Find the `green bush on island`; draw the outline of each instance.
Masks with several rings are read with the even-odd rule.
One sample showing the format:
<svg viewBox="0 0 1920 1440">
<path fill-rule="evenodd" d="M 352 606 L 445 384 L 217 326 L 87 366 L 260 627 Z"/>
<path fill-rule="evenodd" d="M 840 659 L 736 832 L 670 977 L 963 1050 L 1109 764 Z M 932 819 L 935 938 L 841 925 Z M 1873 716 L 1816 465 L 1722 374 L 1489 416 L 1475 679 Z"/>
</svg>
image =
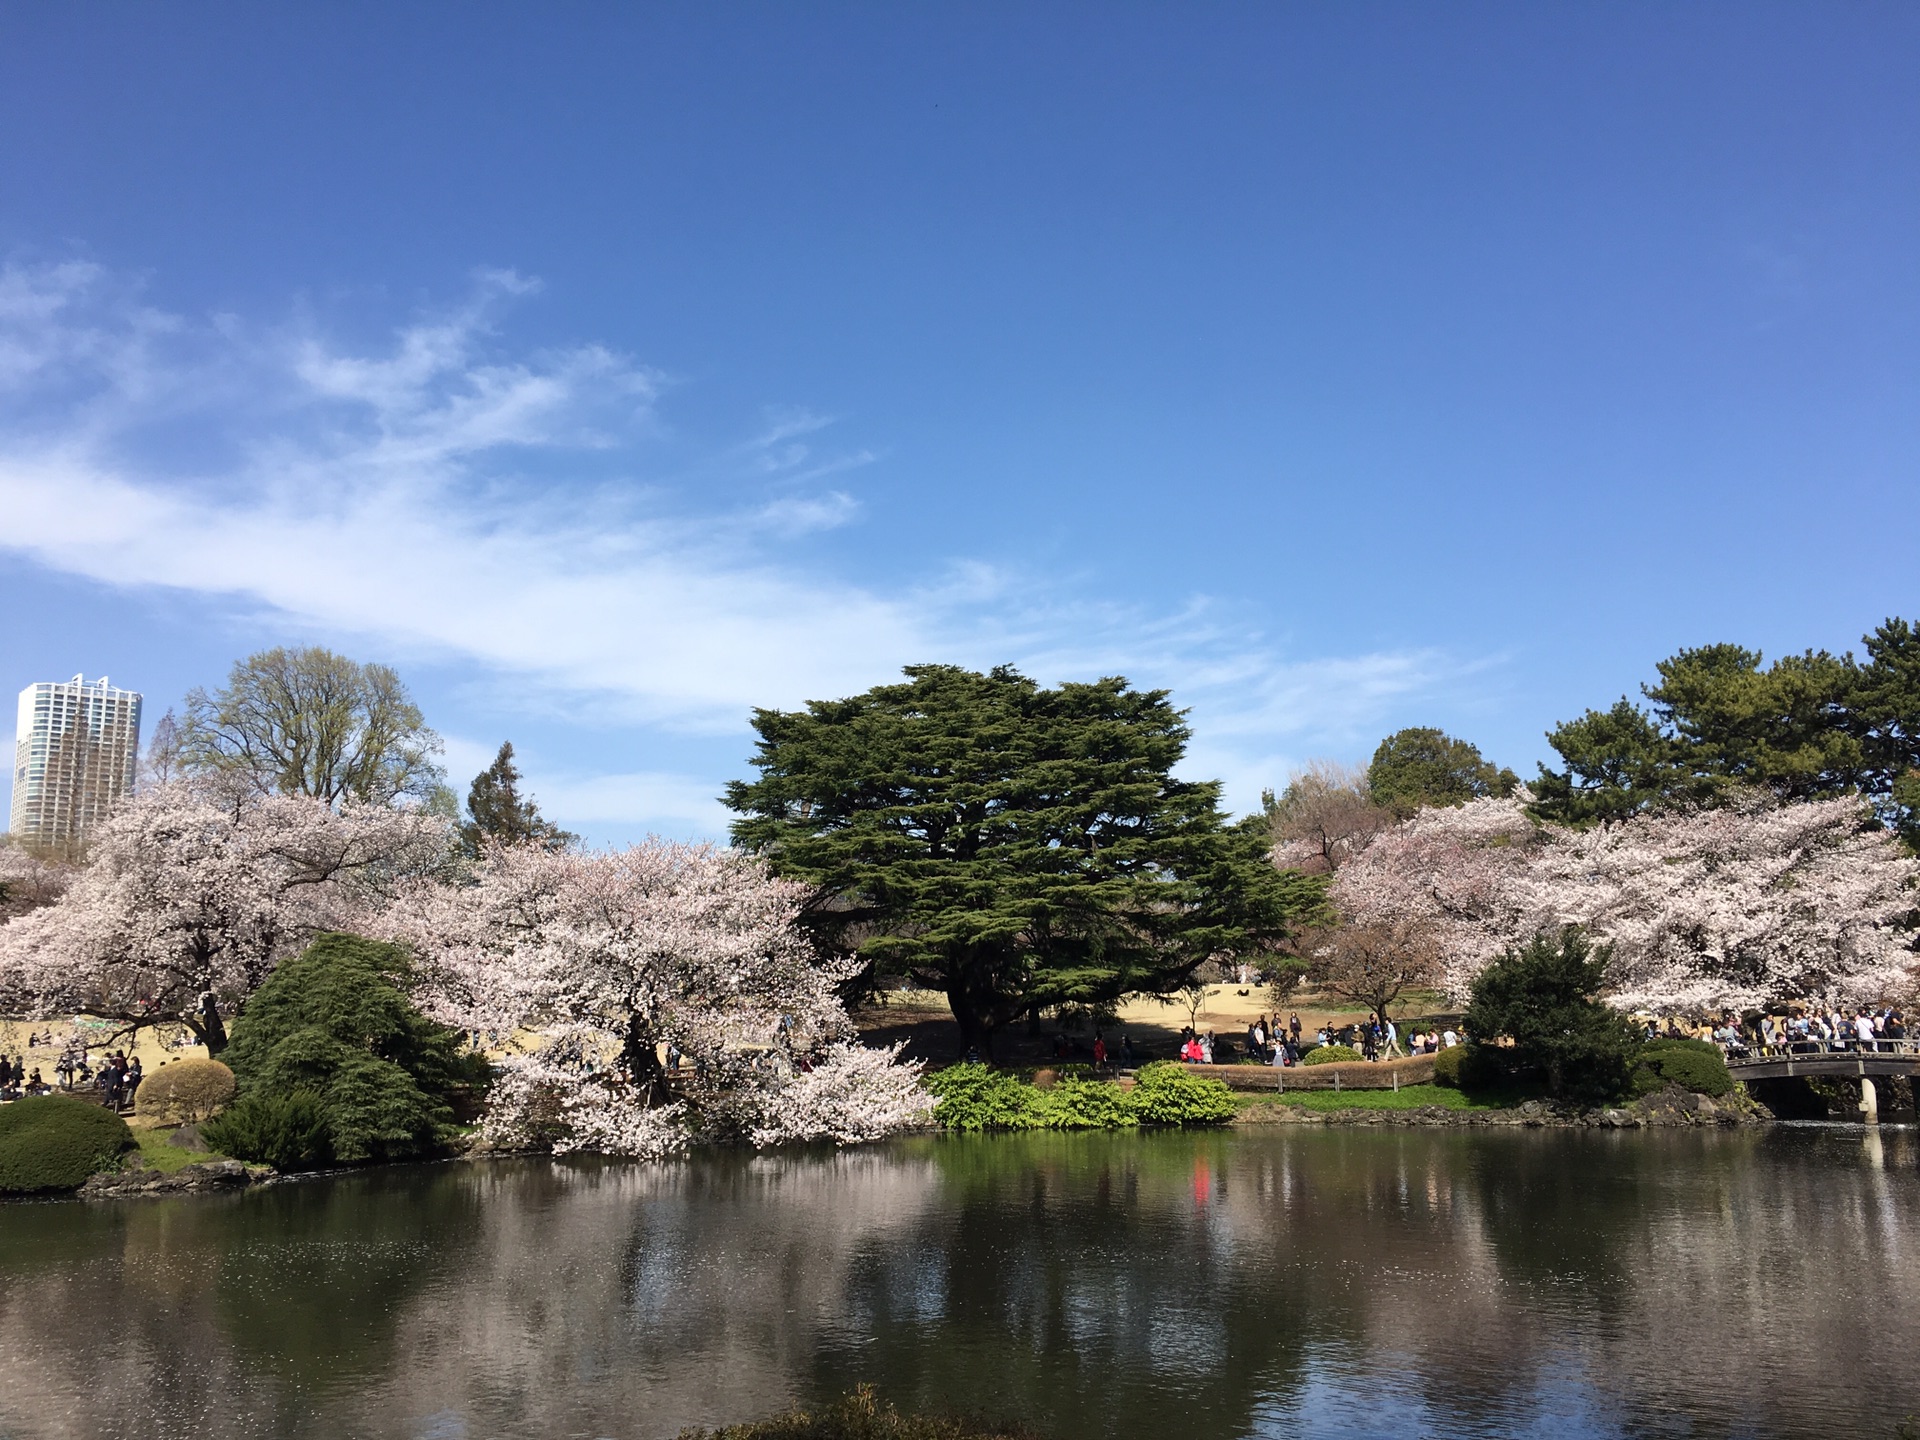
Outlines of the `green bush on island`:
<svg viewBox="0 0 1920 1440">
<path fill-rule="evenodd" d="M 131 1131 L 122 1118 L 100 1106 L 71 1096 L 50 1095 L 23 1099 L 0 1108 L 0 1193 L 32 1193 L 75 1189 L 98 1172 L 116 1167 L 123 1153 L 137 1145 Z"/>
<path fill-rule="evenodd" d="M 136 1091 L 135 1112 L 139 1117 L 165 1125 L 197 1124 L 210 1118 L 235 1096 L 237 1084 L 233 1071 L 225 1064 L 214 1059 L 188 1058 L 167 1062 L 147 1075 Z"/>
<path fill-rule="evenodd" d="M 1433 1057 L 1433 1083 L 1457 1089 L 1462 1087 L 1462 1065 L 1467 1053 L 1467 1045 L 1451 1045 L 1436 1051 Z"/>
<path fill-rule="evenodd" d="M 1062 1078 L 1049 1089 L 1041 1090 L 1036 1111 L 1040 1124 L 1047 1128 L 1068 1129 L 1112 1129 L 1136 1126 L 1141 1122 L 1129 1095 L 1113 1083 L 1093 1079 Z"/>
<path fill-rule="evenodd" d="M 928 1075 L 924 1083 L 937 1100 L 932 1119 L 943 1128 L 964 1131 L 1038 1128 L 1041 1091 L 1020 1081 L 1017 1077 L 982 1064 L 953 1065 Z"/>
<path fill-rule="evenodd" d="M 1317 1046 L 1307 1052 L 1302 1058 L 1302 1064 L 1307 1065 L 1354 1062 L 1363 1060 L 1363 1054 L 1353 1047 L 1341 1044 L 1328 1044 Z"/>
<path fill-rule="evenodd" d="M 1556 936 L 1538 935 L 1526 946 L 1500 956 L 1474 980 L 1464 1025 L 1474 1038 L 1460 1064 L 1464 1087 L 1540 1084 L 1556 1099 L 1586 1104 L 1607 1102 L 1626 1094 L 1642 1042 L 1631 1023 L 1600 999 L 1611 958 L 1609 948 L 1595 949 L 1576 927 L 1566 927 Z"/>
<path fill-rule="evenodd" d="M 201 1127 L 202 1138 L 213 1151 L 240 1159 L 267 1164 L 280 1171 L 289 1172 L 319 1168 L 335 1159 L 326 1109 L 321 1095 L 303 1086 L 289 1091 L 247 1095 Z"/>
<path fill-rule="evenodd" d="M 1160 1062 L 1141 1068 L 1130 1091 L 1106 1080 L 1063 1078 L 1046 1090 L 1023 1083 L 1014 1075 L 979 1064 L 954 1065 L 929 1075 L 925 1083 L 937 1099 L 933 1119 L 943 1128 L 969 1132 L 995 1130 L 1126 1128 L 1138 1125 L 1215 1124 L 1232 1117 L 1236 1107 L 1231 1093 L 1216 1079 L 1195 1074 L 1172 1062 Z"/>
<path fill-rule="evenodd" d="M 1649 1040 L 1640 1052 L 1632 1074 L 1633 1090 L 1642 1096 L 1675 1085 L 1692 1092 L 1718 1098 L 1731 1092 L 1734 1082 L 1718 1047 L 1708 1042 L 1695 1039 L 1674 1037 Z"/>
<path fill-rule="evenodd" d="M 279 966 L 247 1005 L 224 1056 L 239 1081 L 240 1099 L 204 1134 L 225 1154 L 287 1168 L 270 1151 L 298 1166 L 412 1158 L 438 1151 L 453 1133 L 452 1097 L 484 1085 L 488 1070 L 485 1058 L 468 1051 L 458 1033 L 432 1022 L 413 1006 L 402 989 L 409 958 L 401 948 L 346 934 L 323 934 L 300 956 Z M 308 1100 L 293 1098 L 303 1092 L 318 1109 L 325 1143 L 310 1139 Z"/>
<path fill-rule="evenodd" d="M 1231 1118 L 1238 1108 L 1230 1091 L 1217 1079 L 1192 1073 L 1182 1065 L 1166 1061 L 1149 1064 L 1136 1072 L 1134 1089 L 1127 1096 L 1140 1123 L 1154 1125 L 1218 1124 Z"/>
</svg>

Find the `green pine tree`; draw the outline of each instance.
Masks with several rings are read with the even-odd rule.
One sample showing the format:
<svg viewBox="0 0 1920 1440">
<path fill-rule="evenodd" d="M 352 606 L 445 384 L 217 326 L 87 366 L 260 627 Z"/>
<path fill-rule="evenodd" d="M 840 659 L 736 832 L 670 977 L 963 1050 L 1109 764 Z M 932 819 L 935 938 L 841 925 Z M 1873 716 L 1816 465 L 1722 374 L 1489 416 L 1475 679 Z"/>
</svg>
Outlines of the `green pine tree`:
<svg viewBox="0 0 1920 1440">
<path fill-rule="evenodd" d="M 239 1100 L 223 1120 L 240 1129 L 250 1108 L 272 1107 L 280 1098 L 301 1092 L 315 1097 L 327 1156 L 347 1163 L 430 1154 L 444 1139 L 451 1120 L 450 1096 L 485 1082 L 486 1062 L 468 1051 L 459 1035 L 421 1015 L 401 988 L 409 960 L 401 948 L 347 934 L 322 934 L 301 955 L 278 966 L 247 1005 L 222 1056 L 239 1081 Z"/>
<path fill-rule="evenodd" d="M 1500 957 L 1474 980 L 1463 1022 L 1473 1042 L 1472 1067 L 1482 1075 L 1502 1071 L 1508 1080 L 1539 1081 L 1556 1097 L 1594 1104 L 1624 1095 L 1640 1042 L 1632 1024 L 1600 999 L 1612 952 L 1594 948 L 1577 928 L 1569 927 L 1557 936 L 1539 935 L 1525 947 Z"/>
<path fill-rule="evenodd" d="M 519 792 L 520 774 L 513 760 L 512 742 L 503 742 L 494 762 L 471 782 L 467 806 L 469 819 L 459 826 L 463 847 L 469 855 L 478 855 L 487 843 L 505 844 L 534 843 L 552 849 L 564 849 L 578 838 L 544 819 L 532 799 L 523 799 Z"/>
<path fill-rule="evenodd" d="M 1173 778 L 1190 732 L 1164 691 L 1136 691 L 1119 677 L 1047 690 L 1007 666 L 982 674 L 950 666 L 909 666 L 906 680 L 844 700 L 809 703 L 803 712 L 755 711 L 758 780 L 728 786 L 735 841 L 817 888 L 809 918 L 825 941 L 946 993 L 966 1046 L 988 1047 L 995 1029 L 1039 1006 L 1108 1006 L 1129 992 L 1170 993 L 1208 960 L 1267 952 L 1322 903 L 1323 882 L 1273 870 L 1261 826 L 1229 827 L 1219 811 L 1219 784 Z"/>
</svg>

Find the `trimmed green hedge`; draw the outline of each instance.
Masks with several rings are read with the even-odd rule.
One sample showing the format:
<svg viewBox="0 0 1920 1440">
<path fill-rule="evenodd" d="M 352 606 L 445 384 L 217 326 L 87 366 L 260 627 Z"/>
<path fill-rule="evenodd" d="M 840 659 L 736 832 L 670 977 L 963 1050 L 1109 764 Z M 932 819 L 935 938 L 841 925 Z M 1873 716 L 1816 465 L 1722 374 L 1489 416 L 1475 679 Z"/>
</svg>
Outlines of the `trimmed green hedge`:
<svg viewBox="0 0 1920 1440">
<path fill-rule="evenodd" d="M 952 1066 L 927 1076 L 926 1085 L 936 1098 L 933 1120 L 946 1129 L 965 1131 L 1048 1129 L 1116 1129 L 1142 1125 L 1216 1124 L 1232 1117 L 1236 1109 L 1231 1093 L 1217 1079 L 1196 1075 L 1173 1062 L 1160 1062 L 1141 1068 L 1130 1092 L 1108 1081 L 1067 1078 L 1044 1090 L 1023 1083 L 1014 1075 L 978 1064 Z"/>
<path fill-rule="evenodd" d="M 103 1107 L 69 1096 L 50 1095 L 23 1099 L 0 1108 L 0 1193 L 32 1193 L 75 1189 L 95 1173 L 117 1166 L 121 1154 L 137 1145 L 126 1122 Z"/>
<path fill-rule="evenodd" d="M 1433 1058 L 1434 1063 L 1433 1078 L 1435 1084 L 1461 1089 L 1461 1069 L 1468 1048 L 1464 1045 L 1454 1045 L 1445 1047 L 1435 1052 Z"/>
<path fill-rule="evenodd" d="M 1354 1062 L 1364 1060 L 1362 1053 L 1353 1047 L 1340 1044 L 1317 1045 L 1303 1056 L 1301 1063 L 1305 1065 Z"/>
<path fill-rule="evenodd" d="M 1734 1083 L 1718 1047 L 1708 1042 L 1687 1038 L 1663 1038 L 1646 1042 L 1632 1071 L 1633 1087 L 1637 1094 L 1650 1094 L 1672 1084 L 1693 1092 L 1717 1098 L 1730 1093 Z"/>
</svg>

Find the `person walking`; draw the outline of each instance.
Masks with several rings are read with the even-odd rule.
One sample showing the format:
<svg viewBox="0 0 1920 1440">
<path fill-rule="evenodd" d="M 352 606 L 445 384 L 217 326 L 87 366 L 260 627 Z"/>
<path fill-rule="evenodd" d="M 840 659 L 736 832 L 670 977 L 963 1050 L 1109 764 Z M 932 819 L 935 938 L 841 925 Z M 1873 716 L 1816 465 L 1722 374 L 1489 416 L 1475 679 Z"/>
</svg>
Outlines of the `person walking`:
<svg viewBox="0 0 1920 1440">
<path fill-rule="evenodd" d="M 1288 1025 L 1289 1034 L 1293 1043 L 1297 1048 L 1302 1032 L 1302 1024 L 1298 1014 L 1295 1012 L 1290 1014 Z"/>
</svg>

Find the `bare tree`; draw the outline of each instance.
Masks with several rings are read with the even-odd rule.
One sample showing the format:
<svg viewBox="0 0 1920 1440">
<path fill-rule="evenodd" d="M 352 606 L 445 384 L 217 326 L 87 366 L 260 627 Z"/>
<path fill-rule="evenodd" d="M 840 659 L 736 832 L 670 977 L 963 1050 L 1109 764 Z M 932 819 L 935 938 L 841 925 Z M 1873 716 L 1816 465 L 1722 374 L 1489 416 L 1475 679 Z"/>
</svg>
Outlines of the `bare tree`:
<svg viewBox="0 0 1920 1440">
<path fill-rule="evenodd" d="M 1385 1028 L 1390 1006 L 1408 991 L 1436 984 L 1440 973 L 1440 950 L 1434 936 L 1420 925 L 1402 920 L 1367 924 L 1343 924 L 1319 932 L 1304 941 L 1301 948 L 1311 963 L 1310 976 L 1320 991 L 1365 1006 Z"/>
<path fill-rule="evenodd" d="M 308 796 L 336 807 L 347 800 L 387 805 L 404 796 L 428 800 L 443 788 L 444 771 L 434 762 L 442 747 L 396 673 L 387 666 L 359 663 L 317 646 L 263 651 L 234 664 L 227 687 L 211 695 L 197 688 L 187 696 L 187 716 L 178 741 L 182 767 L 192 773 L 221 772 L 247 777 L 260 792 Z"/>
<path fill-rule="evenodd" d="M 1395 822 L 1391 811 L 1373 802 L 1365 771 L 1328 760 L 1316 760 L 1292 774 L 1284 792 L 1267 808 L 1274 841 L 1274 861 L 1279 867 L 1314 874 L 1333 874 L 1344 862 L 1365 849 L 1372 839 Z"/>
<path fill-rule="evenodd" d="M 171 707 L 163 715 L 155 726 L 139 768 L 139 787 L 143 789 L 165 784 L 184 775 L 182 755 L 182 730 Z"/>
</svg>

